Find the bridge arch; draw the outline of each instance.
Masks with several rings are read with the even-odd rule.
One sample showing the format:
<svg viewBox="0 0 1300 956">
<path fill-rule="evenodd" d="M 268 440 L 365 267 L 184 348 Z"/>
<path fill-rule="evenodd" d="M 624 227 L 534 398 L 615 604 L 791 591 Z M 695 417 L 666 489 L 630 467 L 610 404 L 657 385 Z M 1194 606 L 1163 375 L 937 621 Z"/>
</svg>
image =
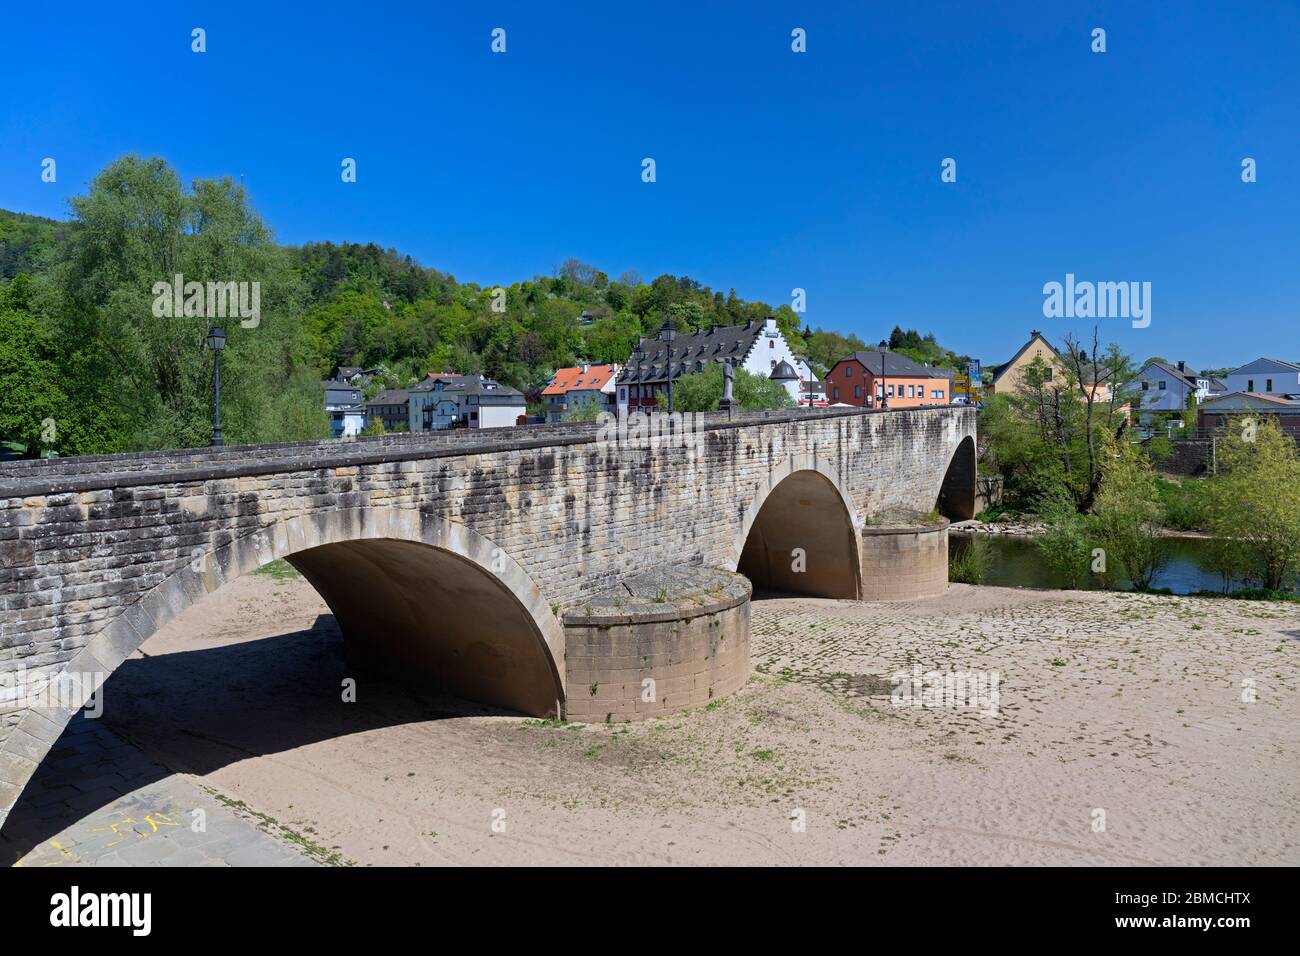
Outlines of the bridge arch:
<svg viewBox="0 0 1300 956">
<path fill-rule="evenodd" d="M 976 506 L 976 450 L 974 436 L 967 435 L 960 440 L 950 459 L 938 489 L 935 506 L 941 515 L 953 521 L 967 520 L 974 517 Z"/>
<path fill-rule="evenodd" d="M 756 588 L 834 598 L 857 599 L 862 591 L 858 533 L 861 523 L 848 492 L 836 473 L 812 455 L 795 455 L 773 468 L 756 489 L 731 545 L 729 570 L 736 570 L 750 578 Z M 794 549 L 802 549 L 802 570 L 796 569 L 800 558 Z"/>
<path fill-rule="evenodd" d="M 528 574 L 500 547 L 462 524 L 408 509 L 370 507 L 338 510 L 291 518 L 241 537 L 214 551 L 195 550 L 193 559 L 131 604 L 78 652 L 53 679 L 40 704 L 27 709 L 0 751 L 0 822 L 70 719 L 126 658 L 172 618 L 224 584 L 280 557 L 300 570 L 334 612 L 350 648 L 367 662 L 395 664 L 403 673 L 424 672 L 446 691 L 539 716 L 559 716 L 565 697 L 563 628 Z"/>
</svg>

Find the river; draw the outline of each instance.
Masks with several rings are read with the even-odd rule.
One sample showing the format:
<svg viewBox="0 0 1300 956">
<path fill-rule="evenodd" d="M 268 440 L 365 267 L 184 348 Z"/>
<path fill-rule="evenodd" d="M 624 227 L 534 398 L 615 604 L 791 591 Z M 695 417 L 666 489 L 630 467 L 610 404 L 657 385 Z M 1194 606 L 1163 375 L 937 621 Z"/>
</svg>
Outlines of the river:
<svg viewBox="0 0 1300 956">
<path fill-rule="evenodd" d="M 1066 582 L 1047 565 L 1031 536 L 986 535 L 985 539 L 991 547 L 991 562 L 982 582 L 986 585 L 1039 588 L 1064 588 Z M 1219 574 L 1204 567 L 1208 543 L 1204 538 L 1167 538 L 1169 559 L 1155 578 L 1152 587 L 1158 589 L 1167 588 L 1177 594 L 1187 594 L 1199 591 L 1223 591 L 1223 582 Z M 968 544 L 973 535 L 954 531 L 950 536 L 951 558 L 955 559 Z M 1119 571 L 1121 589 L 1132 589 L 1123 573 Z M 1093 583 L 1084 586 L 1095 590 L 1100 585 Z"/>
</svg>

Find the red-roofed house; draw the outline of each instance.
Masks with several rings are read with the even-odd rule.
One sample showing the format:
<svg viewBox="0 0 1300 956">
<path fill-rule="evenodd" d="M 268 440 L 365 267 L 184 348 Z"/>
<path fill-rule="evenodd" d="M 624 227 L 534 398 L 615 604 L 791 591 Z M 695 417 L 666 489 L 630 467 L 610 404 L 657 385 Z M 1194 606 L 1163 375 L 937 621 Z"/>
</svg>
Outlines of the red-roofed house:
<svg viewBox="0 0 1300 956">
<path fill-rule="evenodd" d="M 546 421 L 551 422 L 561 421 L 585 403 L 597 402 L 599 411 L 615 412 L 615 378 L 621 367 L 617 364 L 601 365 L 585 365 L 559 369 L 550 383 L 542 392 L 546 405 Z"/>
</svg>

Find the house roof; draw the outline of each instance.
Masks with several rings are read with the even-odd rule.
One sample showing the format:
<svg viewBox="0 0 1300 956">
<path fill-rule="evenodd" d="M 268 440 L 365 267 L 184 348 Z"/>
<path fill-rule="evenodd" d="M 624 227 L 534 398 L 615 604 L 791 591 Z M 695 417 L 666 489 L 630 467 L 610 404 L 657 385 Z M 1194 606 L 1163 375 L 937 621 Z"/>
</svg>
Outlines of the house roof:
<svg viewBox="0 0 1300 956">
<path fill-rule="evenodd" d="M 617 366 L 613 364 L 606 365 L 590 365 L 558 369 L 552 382 L 542 391 L 542 395 L 562 395 L 571 390 L 587 390 L 603 388 L 615 374 Z"/>
<path fill-rule="evenodd" d="M 750 320 L 743 325 L 729 326 L 717 326 L 676 337 L 671 348 L 672 372 L 674 378 L 701 370 L 711 362 L 720 362 L 730 359 L 736 365 L 740 365 L 767 327 L 767 323 Z M 630 362 L 620 373 L 617 379 L 619 383 L 645 382 L 656 383 L 667 381 L 669 352 L 668 343 L 656 338 L 642 340 L 639 344 L 644 353 L 643 361 L 634 365 Z"/>
<path fill-rule="evenodd" d="M 1236 374 L 1241 373 L 1245 370 L 1262 363 L 1269 363 L 1295 371 L 1300 373 L 1300 365 L 1288 361 L 1275 359 L 1264 357 L 1259 358 L 1244 364 L 1228 374 Z"/>
<path fill-rule="evenodd" d="M 772 370 L 768 378 L 777 381 L 795 381 L 799 380 L 799 375 L 787 361 L 781 360 Z"/>
<path fill-rule="evenodd" d="M 1203 376 L 1191 367 L 1185 365 L 1181 371 L 1176 367 L 1160 361 L 1151 361 L 1144 366 L 1139 375 L 1148 368 L 1155 367 L 1160 369 L 1176 379 L 1180 378 L 1189 384 L 1195 386 L 1197 380 Z"/>
<path fill-rule="evenodd" d="M 1279 410 L 1295 411 L 1300 412 L 1300 401 L 1289 396 L 1270 393 L 1248 392 L 1234 392 L 1203 401 L 1200 408 L 1210 411 L 1215 410 L 1215 406 L 1236 404 L 1258 407 L 1262 406 L 1267 407 L 1272 406 Z"/>
<path fill-rule="evenodd" d="M 393 390 L 384 390 L 377 394 L 373 399 L 366 403 L 368 407 L 382 405 L 396 405 L 407 404 L 409 400 L 410 391 L 406 389 L 397 389 Z"/>
<path fill-rule="evenodd" d="M 946 378 L 939 369 L 920 365 L 904 355 L 890 351 L 884 352 L 884 377 L 901 377 Z M 874 374 L 881 374 L 881 353 L 878 349 L 854 352 L 837 362 L 835 368 L 847 361 L 855 361 Z"/>
<path fill-rule="evenodd" d="M 1031 330 L 1031 336 L 1011 359 L 1003 363 L 983 363 L 982 374 L 986 381 L 991 381 L 995 387 L 1006 372 L 1011 369 L 1036 341 L 1041 341 L 1044 346 L 1051 351 L 1056 361 L 1068 368 L 1068 364 L 1062 356 L 1068 354 L 1048 341 L 1039 330 Z M 1084 362 L 1083 371 L 1087 374 L 1089 383 L 1096 384 L 1100 373 L 1109 376 L 1110 370 L 1104 366 L 1094 365 L 1090 362 Z M 1114 383 L 1102 380 L 1099 387 L 1109 387 Z"/>
<path fill-rule="evenodd" d="M 1003 363 L 985 365 L 983 371 L 992 375 L 992 380 L 995 384 L 1008 369 L 1012 367 L 1027 350 L 1037 341 L 1041 341 L 1059 360 L 1060 350 L 1055 347 L 1043 336 L 1039 330 L 1031 330 L 1031 336 L 1014 355 L 1011 359 Z"/>
</svg>

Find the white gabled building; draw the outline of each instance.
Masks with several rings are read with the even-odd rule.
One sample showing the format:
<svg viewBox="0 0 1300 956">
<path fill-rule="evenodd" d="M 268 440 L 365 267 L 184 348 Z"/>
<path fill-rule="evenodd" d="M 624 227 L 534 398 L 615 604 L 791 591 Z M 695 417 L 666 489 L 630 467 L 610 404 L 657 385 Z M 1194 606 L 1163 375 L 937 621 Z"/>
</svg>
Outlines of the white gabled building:
<svg viewBox="0 0 1300 956">
<path fill-rule="evenodd" d="M 1230 372 L 1226 377 L 1227 390 L 1230 394 L 1236 392 L 1283 395 L 1300 395 L 1300 365 L 1276 359 L 1260 358 Z"/>
<path fill-rule="evenodd" d="M 787 362 L 799 378 L 781 383 L 797 403 L 807 405 L 809 398 L 809 382 L 815 383 L 819 381 L 806 358 L 794 352 L 780 331 L 774 318 L 769 317 L 762 322 L 747 321 L 744 325 L 720 326 L 677 336 L 671 344 L 672 379 L 704 370 L 710 363 L 728 361 L 752 374 L 769 378 L 780 363 Z M 635 353 L 617 377 L 617 407 L 621 410 L 654 407 L 659 404 L 659 396 L 666 393 L 669 367 L 668 343 L 658 338 L 642 340 L 639 346 L 643 354 L 638 361 Z M 814 389 L 817 401 L 821 401 L 820 390 Z"/>
<path fill-rule="evenodd" d="M 1173 365 L 1160 361 L 1151 361 L 1139 371 L 1138 377 L 1140 412 L 1171 411 L 1181 411 L 1186 408 L 1190 396 L 1194 396 L 1197 405 L 1214 394 L 1223 394 L 1223 388 L 1221 384 L 1189 367 L 1182 360 Z"/>
</svg>

